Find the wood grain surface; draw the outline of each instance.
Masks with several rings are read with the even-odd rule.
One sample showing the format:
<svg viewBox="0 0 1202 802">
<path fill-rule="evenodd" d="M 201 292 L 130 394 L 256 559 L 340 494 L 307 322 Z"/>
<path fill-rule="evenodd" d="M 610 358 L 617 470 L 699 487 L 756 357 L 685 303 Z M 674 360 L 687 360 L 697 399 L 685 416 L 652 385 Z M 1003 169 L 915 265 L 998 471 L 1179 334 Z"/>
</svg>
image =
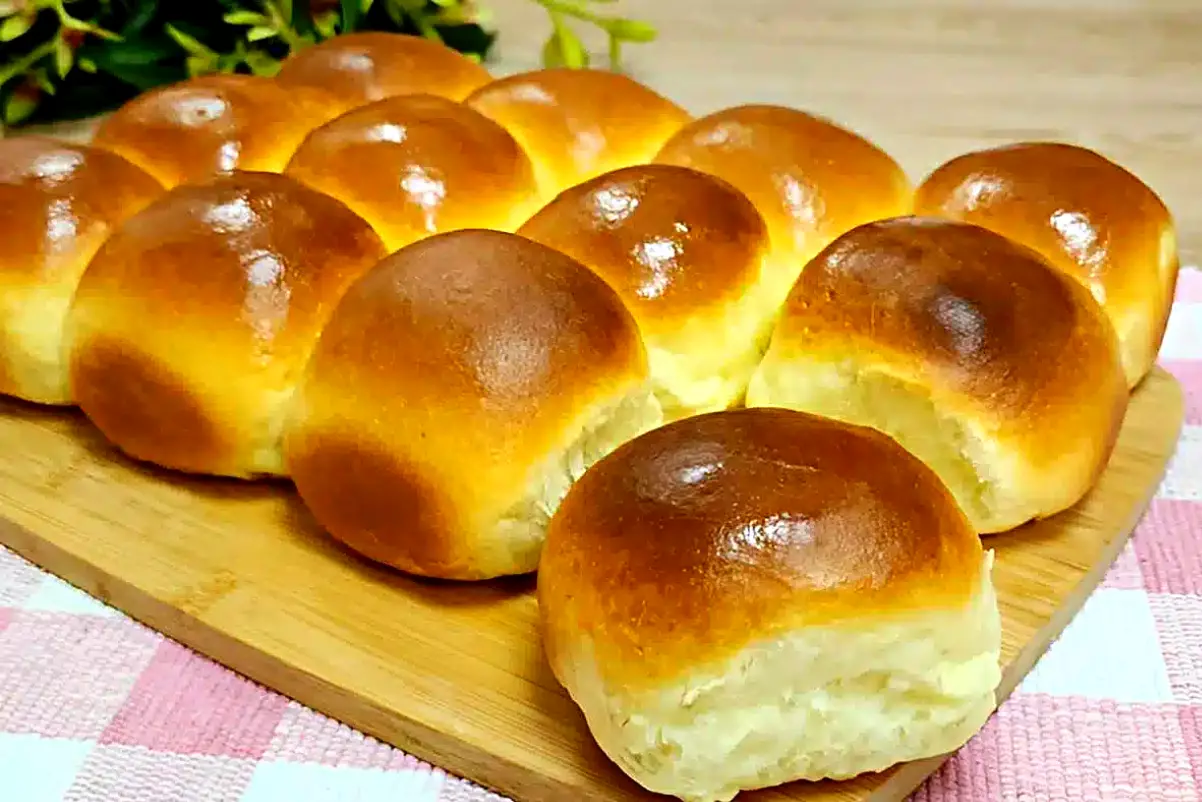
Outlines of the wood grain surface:
<svg viewBox="0 0 1202 802">
<path fill-rule="evenodd" d="M 627 802 L 648 797 L 607 761 L 593 743 L 577 710 L 558 686 L 545 663 L 536 627 L 536 607 L 529 578 L 470 586 L 420 582 L 367 565 L 323 536 L 286 486 L 192 479 L 136 466 L 118 455 L 80 415 L 13 404 L 0 402 L 0 517 L 0 542 L 153 627 L 266 685 L 433 763 L 526 802 Z M 1007 695 L 1083 602 L 1113 560 L 1158 485 L 1180 429 L 1184 407 L 1179 386 L 1158 368 L 1136 392 L 1113 460 L 1093 492 L 1079 507 L 1054 519 L 988 540 L 998 553 L 995 577 L 1003 610 L 1005 675 L 1002 693 Z M 941 762 L 933 759 L 842 784 L 797 784 L 742 797 L 763 802 L 898 802 Z"/>
</svg>

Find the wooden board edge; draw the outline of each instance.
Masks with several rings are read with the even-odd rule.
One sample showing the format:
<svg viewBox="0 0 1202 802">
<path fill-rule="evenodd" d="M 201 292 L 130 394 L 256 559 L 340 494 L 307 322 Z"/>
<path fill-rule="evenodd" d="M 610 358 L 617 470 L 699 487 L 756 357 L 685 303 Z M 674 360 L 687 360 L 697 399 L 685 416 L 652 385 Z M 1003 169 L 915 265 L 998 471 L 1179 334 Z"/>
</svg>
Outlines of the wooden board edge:
<svg viewBox="0 0 1202 802">
<path fill-rule="evenodd" d="M 331 706 L 301 700 L 323 696 L 338 699 L 338 721 L 470 781 L 521 802 L 560 802 L 563 789 L 561 785 L 394 711 L 385 710 L 323 680 L 264 653 L 123 580 L 97 576 L 93 565 L 0 515 L 0 542 L 32 563 L 166 637 L 205 656 L 265 688 L 322 713 Z M 1049 620 L 1020 651 L 1004 673 L 997 700 L 999 707 L 1081 608 L 1108 571 L 1147 510 L 1168 467 L 1184 422 L 1184 394 L 1175 377 L 1157 365 L 1147 377 L 1162 382 L 1172 395 L 1172 426 L 1164 428 L 1166 442 L 1155 451 L 1165 455 L 1156 482 L 1149 483 L 1145 499 L 1133 509 L 1130 519 Z M 956 753 L 951 753 L 898 765 L 865 800 L 903 800 Z M 389 718 L 401 719 L 401 727 L 390 725 Z"/>
<path fill-rule="evenodd" d="M 1176 449 L 1184 426 L 1185 402 L 1183 390 L 1177 378 L 1157 364 L 1143 382 L 1151 379 L 1162 383 L 1171 396 L 1173 407 L 1163 413 L 1173 424 L 1164 428 L 1166 442 L 1155 451 L 1164 454 L 1164 460 L 1155 482 L 1150 484 L 1144 498 L 1135 507 L 1120 531 L 1049 619 L 1023 647 L 1005 670 L 998 690 L 996 710 L 1008 699 L 1077 614 L 1105 577 L 1125 545 L 1129 542 L 1155 497 Z M 952 753 L 910 762 L 897 767 L 880 786 L 873 791 L 867 802 L 873 802 L 880 794 L 884 800 L 904 799 L 918 788 L 957 753 Z"/>
</svg>

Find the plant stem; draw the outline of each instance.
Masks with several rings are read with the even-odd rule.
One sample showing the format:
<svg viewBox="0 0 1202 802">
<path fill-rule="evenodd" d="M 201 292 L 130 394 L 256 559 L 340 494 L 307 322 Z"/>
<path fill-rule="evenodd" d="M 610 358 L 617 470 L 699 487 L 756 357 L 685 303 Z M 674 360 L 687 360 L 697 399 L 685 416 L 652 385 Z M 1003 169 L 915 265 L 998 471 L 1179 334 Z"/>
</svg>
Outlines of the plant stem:
<svg viewBox="0 0 1202 802">
<path fill-rule="evenodd" d="M 54 53 L 56 46 L 55 40 L 51 39 L 10 64 L 5 68 L 0 70 L 0 87 L 13 78 L 23 74 L 40 60 Z"/>
<path fill-rule="evenodd" d="M 609 18 L 595 13 L 582 6 L 563 0 L 534 0 L 550 12 L 563 14 L 592 23 L 604 29 L 610 22 Z"/>
<path fill-rule="evenodd" d="M 271 19 L 279 38 L 288 46 L 290 51 L 296 51 L 304 48 L 307 43 L 291 28 L 291 20 L 285 20 L 274 0 L 264 0 L 263 5 L 265 10 Z"/>
</svg>

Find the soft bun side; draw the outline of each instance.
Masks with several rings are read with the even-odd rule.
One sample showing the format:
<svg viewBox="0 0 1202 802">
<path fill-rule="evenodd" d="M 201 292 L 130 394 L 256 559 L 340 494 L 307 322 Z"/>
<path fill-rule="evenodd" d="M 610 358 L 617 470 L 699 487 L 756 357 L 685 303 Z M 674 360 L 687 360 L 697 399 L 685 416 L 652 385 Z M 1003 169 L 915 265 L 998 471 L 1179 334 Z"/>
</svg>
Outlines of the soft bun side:
<svg viewBox="0 0 1202 802">
<path fill-rule="evenodd" d="M 557 249 L 586 265 L 613 286 L 634 315 L 647 346 L 655 391 L 667 419 L 727 408 L 742 400 L 749 378 L 766 349 L 777 307 L 765 291 L 765 262 L 770 246 L 765 222 L 750 201 L 725 181 L 691 169 L 667 165 L 640 165 L 613 171 L 564 191 L 520 228 L 518 233 Z"/>
<path fill-rule="evenodd" d="M 1134 388 L 1150 370 L 1160 350 L 1176 287 L 1179 259 L 1175 224 L 1166 206 L 1151 188 L 1129 171 L 1092 150 L 1080 146 L 1050 142 L 1027 142 L 977 151 L 956 157 L 935 169 L 916 190 L 915 213 L 937 215 L 980 225 L 1036 250 L 1054 266 L 1085 284 L 1107 311 L 1118 333 L 1128 386 Z"/>
<path fill-rule="evenodd" d="M 280 172 L 307 132 L 350 108 L 347 100 L 305 87 L 287 87 L 269 78 L 237 74 L 205 75 L 146 91 L 124 104 L 98 126 L 91 144 L 119 154 L 151 174 L 167 188 L 237 170 Z"/>
<path fill-rule="evenodd" d="M 483 86 L 467 97 L 464 102 L 507 129 L 531 156 L 544 198 L 549 199 L 567 188 L 614 169 L 648 162 L 663 143 L 691 118 L 685 110 L 648 87 L 624 75 L 607 70 L 552 68 L 506 76 Z"/>
<path fill-rule="evenodd" d="M 805 263 L 836 238 L 860 224 L 910 212 L 913 188 L 899 164 L 882 149 L 859 134 L 813 114 L 782 106 L 754 104 L 724 109 L 687 123 L 664 144 L 653 161 L 690 167 L 721 177 L 746 194 L 766 219 L 776 255 L 779 291 L 782 300 Z"/>
<path fill-rule="evenodd" d="M 1072 507 L 1086 494 L 1106 466 L 1124 415 L 1128 397 L 1115 333 L 1102 308 L 1083 286 L 1051 267 L 1036 252 L 981 227 L 937 218 L 904 217 L 865 224 L 842 236 L 807 265 L 789 297 L 767 353 L 748 387 L 747 405 L 788 407 L 880 429 L 922 459 L 940 475 L 980 533 L 1001 532 Z"/>
<path fill-rule="evenodd" d="M 106 151 L 35 135 L 0 139 L 0 285 L 0 393 L 33 402 L 52 405 L 73 404 L 69 385 L 63 335 L 64 320 L 77 284 L 90 259 L 114 228 L 165 192 L 156 180 L 118 155 Z"/>
<path fill-rule="evenodd" d="M 635 322 L 612 289 L 585 267 L 561 253 L 524 238 L 497 231 L 469 230 L 433 236 L 391 254 L 348 290 L 324 329 L 305 374 L 286 441 L 287 464 L 302 501 L 332 536 L 368 558 L 413 574 L 449 579 L 477 580 L 535 570 L 547 521 L 572 482 L 601 455 L 662 420 L 659 407 L 649 389 L 645 351 Z"/>
<path fill-rule="evenodd" d="M 871 430 L 783 409 L 741 409 L 702 415 L 668 424 L 628 442 L 594 465 L 571 489 L 552 520 L 538 575 L 538 598 L 546 651 L 553 672 L 580 707 L 598 744 L 624 771 L 649 790 L 697 802 L 726 802 L 740 791 L 803 779 L 840 779 L 955 750 L 981 727 L 995 706 L 1001 641 L 1000 618 L 991 576 L 991 558 L 937 475 L 887 437 Z"/>
<path fill-rule="evenodd" d="M 378 31 L 362 31 L 340 35 L 293 53 L 284 60 L 275 79 L 286 86 L 311 87 L 333 94 L 356 106 L 400 95 L 426 93 L 460 101 L 477 88 L 493 79 L 486 69 L 450 47 L 420 36 Z"/>
<path fill-rule="evenodd" d="M 513 231 L 537 208 L 539 196 L 528 156 L 504 128 L 460 103 L 431 95 L 407 95 L 383 100 L 351 111 L 309 133 L 289 162 L 285 174 L 343 201 L 376 228 L 391 251 L 435 233 L 475 227 Z"/>
<path fill-rule="evenodd" d="M 235 172 L 204 183 L 178 186 L 123 223 L 101 247 L 82 276 L 67 319 L 70 382 L 77 404 L 111 443 L 135 459 L 187 472 L 247 478 L 284 473 L 281 439 L 289 403 L 319 331 L 345 287 L 387 253 L 370 226 L 337 201 L 277 174 Z"/>
</svg>

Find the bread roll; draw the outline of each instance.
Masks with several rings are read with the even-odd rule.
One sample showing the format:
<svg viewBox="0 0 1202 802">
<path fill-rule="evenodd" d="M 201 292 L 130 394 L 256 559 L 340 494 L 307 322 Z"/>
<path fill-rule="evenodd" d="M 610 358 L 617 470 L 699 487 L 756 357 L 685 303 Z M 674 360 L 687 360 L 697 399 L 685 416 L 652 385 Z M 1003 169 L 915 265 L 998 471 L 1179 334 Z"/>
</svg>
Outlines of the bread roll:
<svg viewBox="0 0 1202 802">
<path fill-rule="evenodd" d="M 489 83 L 469 95 L 464 102 L 508 129 L 532 158 L 539 183 L 546 199 L 569 187 L 615 169 L 649 161 L 664 142 L 691 118 L 684 109 L 635 80 L 610 70 L 551 68 L 513 75 Z"/>
<path fill-rule="evenodd" d="M 824 118 L 794 109 L 770 105 L 745 105 L 722 110 L 690 122 L 667 141 L 653 160 L 657 162 L 687 166 L 721 177 L 747 195 L 765 217 L 780 263 L 791 269 L 782 271 L 782 298 L 806 262 L 838 236 L 862 223 L 910 212 L 911 186 L 902 168 L 885 152 L 863 137 Z"/>
<path fill-rule="evenodd" d="M 624 771 L 649 790 L 697 802 L 733 799 L 737 792 L 802 779 L 843 778 L 958 749 L 982 726 L 995 706 L 1001 639 L 999 613 L 991 576 L 992 559 L 937 476 L 889 439 L 870 430 L 782 409 L 741 409 L 703 415 L 668 424 L 625 444 L 595 465 L 573 486 L 551 522 L 538 576 L 538 598 L 547 657 L 555 675 L 579 705 L 599 746 Z"/>
<path fill-rule="evenodd" d="M 289 402 L 315 341 L 334 304 L 350 282 L 386 254 L 383 244 L 367 224 L 339 202 L 277 174 L 235 172 L 204 183 L 177 187 L 124 223 L 99 250 L 82 277 L 68 317 L 70 380 L 79 406 L 111 442 L 133 458 L 188 472 L 243 477 L 283 474 L 281 439 Z"/>
<path fill-rule="evenodd" d="M 865 224 L 839 238 L 807 265 L 786 304 L 766 356 L 753 377 L 747 395 L 747 405 L 789 407 L 879 429 L 893 437 L 937 471 L 980 533 L 1000 532 L 1071 507 L 1089 490 L 1109 459 L 1125 410 L 1127 396 L 1116 337 L 1101 307 L 1084 287 L 1055 270 L 1034 252 L 984 228 L 935 218 L 904 217 Z"/>
<path fill-rule="evenodd" d="M 337 115 L 350 106 L 345 100 L 310 89 L 283 86 L 267 78 L 236 74 L 203 76 L 149 90 L 124 104 L 100 124 L 91 143 L 119 154 L 146 170 L 169 188 L 234 170 L 280 172 L 307 132 Z"/>
<path fill-rule="evenodd" d="M 394 96 L 417 93 L 427 93 L 460 101 L 472 91 L 493 79 L 486 69 L 444 44 L 416 36 L 388 32 L 366 31 L 342 34 L 294 53 L 284 60 L 275 79 L 288 86 L 313 87 L 333 93 L 357 106 Z"/>
<path fill-rule="evenodd" d="M 667 165 L 643 165 L 616 170 L 566 190 L 520 229 L 518 233 L 560 250 L 591 268 L 615 288 L 637 320 L 647 346 L 655 391 L 668 419 L 726 408 L 741 400 L 751 374 L 765 350 L 777 309 L 763 289 L 769 243 L 765 222 L 749 200 L 726 182 L 691 169 Z"/>
<path fill-rule="evenodd" d="M 473 226 L 513 231 L 537 208 L 539 198 L 530 162 L 522 149 L 502 127 L 464 105 L 431 95 L 409 95 L 383 100 L 351 111 L 310 133 L 289 162 L 285 173 L 337 198 L 372 223 L 392 251 L 431 234 Z"/>
<path fill-rule="evenodd" d="M 22 136 L 0 140 L 0 382 L 1 393 L 42 404 L 67 405 L 72 403 L 64 351 L 63 323 L 77 283 L 89 260 L 115 226 L 163 193 L 163 188 L 149 175 L 114 153 L 40 136 Z"/>
<path fill-rule="evenodd" d="M 392 254 L 353 286 L 333 313 L 307 369 L 286 443 L 288 464 L 299 494 L 317 520 L 336 538 L 370 559 L 422 576 L 471 580 L 534 571 L 541 550 L 546 522 L 572 481 L 590 464 L 618 444 L 660 422 L 660 411 L 648 386 L 646 357 L 635 323 L 613 290 L 579 263 L 558 252 L 516 235 L 493 231 L 469 230 L 434 236 Z"/>
<path fill-rule="evenodd" d="M 1154 191 L 1129 171 L 1093 151 L 1079 146 L 1047 142 L 1030 142 L 982 150 L 957 157 L 934 170 L 916 190 L 915 212 L 943 216 L 983 226 L 1039 251 L 1051 264 L 1083 282 L 1105 307 L 1118 333 L 1128 385 L 1134 388 L 1152 367 L 1160 349 L 1175 292 L 1179 261 L 1175 225 L 1167 208 Z"/>
</svg>

